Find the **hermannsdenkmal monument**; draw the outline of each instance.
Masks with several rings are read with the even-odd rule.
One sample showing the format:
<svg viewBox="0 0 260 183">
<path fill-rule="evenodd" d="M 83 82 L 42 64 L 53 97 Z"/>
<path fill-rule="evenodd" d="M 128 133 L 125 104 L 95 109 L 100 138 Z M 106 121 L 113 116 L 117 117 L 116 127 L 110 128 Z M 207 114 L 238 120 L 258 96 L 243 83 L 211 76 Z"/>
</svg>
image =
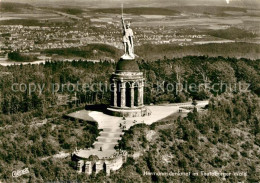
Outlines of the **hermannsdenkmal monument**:
<svg viewBox="0 0 260 183">
<path fill-rule="evenodd" d="M 133 152 L 130 153 L 122 149 L 118 146 L 118 142 L 122 139 L 125 131 L 137 124 L 145 124 L 150 125 L 174 113 L 180 112 L 180 106 L 185 106 L 191 108 L 192 104 L 189 102 L 176 105 L 154 105 L 144 106 L 144 88 L 145 80 L 143 74 L 140 70 L 138 65 L 135 59 L 136 55 L 134 53 L 134 40 L 133 42 L 134 35 L 129 23 L 126 24 L 122 15 L 124 53 L 119 60 L 116 66 L 116 70 L 112 75 L 110 80 L 112 85 L 111 98 L 110 106 L 102 110 L 103 111 L 85 110 L 77 111 L 68 115 L 70 117 L 82 120 L 88 121 L 90 116 L 93 120 L 93 121 L 98 123 L 99 135 L 91 148 L 88 148 L 76 150 L 72 153 L 72 159 L 77 162 L 77 173 L 96 174 L 103 171 L 108 175 L 112 172 L 119 170 L 126 161 L 128 157 L 136 158 L 141 154 Z M 204 106 L 208 104 L 208 101 L 201 101 L 198 105 Z M 182 108 L 181 110 L 187 110 Z"/>
<path fill-rule="evenodd" d="M 126 117 L 137 117 L 144 116 L 150 114 L 146 107 L 145 108 L 143 100 L 144 96 L 144 85 L 145 80 L 143 74 L 140 70 L 138 65 L 135 59 L 134 48 L 134 36 L 133 31 L 130 27 L 130 22 L 125 23 L 125 21 L 122 12 L 122 18 L 123 35 L 124 53 L 117 64 L 115 73 L 112 74 L 111 81 L 113 84 L 113 91 L 111 94 L 111 105 L 108 109 L 109 113 L 112 115 Z"/>
<path fill-rule="evenodd" d="M 111 171 L 115 171 L 119 169 L 126 160 L 127 156 L 127 152 L 122 150 L 115 150 L 114 148 L 118 143 L 124 133 L 123 131 L 126 127 L 125 117 L 142 117 L 152 114 L 144 105 L 143 99 L 144 95 L 144 77 L 135 59 L 133 38 L 134 36 L 132 29 L 130 27 L 130 22 L 125 23 L 124 19 L 122 14 L 123 36 L 124 52 L 117 64 L 116 71 L 112 74 L 111 81 L 113 85 L 113 89 L 111 93 L 111 104 L 104 113 L 100 114 L 99 116 L 103 115 L 102 122 L 97 120 L 102 131 L 97 141 L 93 144 L 93 148 L 77 150 L 72 154 L 73 159 L 77 162 L 77 170 L 80 174 L 83 172 L 87 174 L 97 173 L 103 170 L 108 176 Z M 123 118 L 122 122 L 119 122 L 116 116 Z M 79 112 L 75 115 L 79 116 Z M 110 115 L 103 114 L 105 113 Z"/>
</svg>

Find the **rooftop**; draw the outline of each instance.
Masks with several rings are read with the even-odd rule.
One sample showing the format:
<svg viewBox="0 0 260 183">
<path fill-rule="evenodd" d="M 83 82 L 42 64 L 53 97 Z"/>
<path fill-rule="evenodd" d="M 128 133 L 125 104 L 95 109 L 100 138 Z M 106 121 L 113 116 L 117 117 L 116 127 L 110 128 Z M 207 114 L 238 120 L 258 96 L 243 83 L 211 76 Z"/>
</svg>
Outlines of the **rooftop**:
<svg viewBox="0 0 260 183">
<path fill-rule="evenodd" d="M 140 72 L 139 67 L 136 61 L 134 60 L 126 60 L 120 59 L 118 63 L 117 64 L 116 68 L 116 72 Z"/>
</svg>

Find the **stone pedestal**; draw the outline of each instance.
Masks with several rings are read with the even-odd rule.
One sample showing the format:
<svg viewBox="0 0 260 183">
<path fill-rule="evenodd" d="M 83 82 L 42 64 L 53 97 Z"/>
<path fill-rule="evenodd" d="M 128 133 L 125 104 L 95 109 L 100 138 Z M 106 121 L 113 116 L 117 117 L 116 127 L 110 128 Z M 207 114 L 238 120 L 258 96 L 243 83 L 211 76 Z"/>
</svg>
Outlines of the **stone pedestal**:
<svg viewBox="0 0 260 183">
<path fill-rule="evenodd" d="M 116 70 L 114 74 L 112 76 L 111 80 L 114 86 L 114 90 L 111 95 L 113 96 L 111 99 L 111 104 L 112 104 L 108 109 L 109 113 L 113 115 L 119 116 L 123 116 L 127 117 L 128 116 L 135 117 L 144 116 L 145 112 L 143 111 L 145 111 L 143 103 L 144 81 L 143 73 L 139 71 L 139 66 L 135 60 L 127 60 L 121 59 L 117 64 Z M 136 90 L 137 92 L 137 97 L 135 94 Z M 126 101 L 126 97 L 129 97 Z"/>
</svg>

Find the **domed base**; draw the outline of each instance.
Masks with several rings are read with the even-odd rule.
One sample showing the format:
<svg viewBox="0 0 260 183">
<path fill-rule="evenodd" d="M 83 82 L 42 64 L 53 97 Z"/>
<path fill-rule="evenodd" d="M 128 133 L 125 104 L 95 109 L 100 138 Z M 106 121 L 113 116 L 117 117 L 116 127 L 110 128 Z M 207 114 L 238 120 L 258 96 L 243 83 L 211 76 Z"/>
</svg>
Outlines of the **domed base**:
<svg viewBox="0 0 260 183">
<path fill-rule="evenodd" d="M 144 106 L 139 106 L 141 107 L 131 108 L 119 108 L 113 107 L 107 108 L 107 110 L 110 115 L 121 117 L 141 117 L 149 115 L 149 113 L 148 109 Z"/>
<path fill-rule="evenodd" d="M 139 66 L 138 65 L 136 61 L 137 60 L 131 59 L 123 59 L 121 58 L 117 63 L 116 69 L 116 73 L 121 72 L 140 72 Z"/>
</svg>

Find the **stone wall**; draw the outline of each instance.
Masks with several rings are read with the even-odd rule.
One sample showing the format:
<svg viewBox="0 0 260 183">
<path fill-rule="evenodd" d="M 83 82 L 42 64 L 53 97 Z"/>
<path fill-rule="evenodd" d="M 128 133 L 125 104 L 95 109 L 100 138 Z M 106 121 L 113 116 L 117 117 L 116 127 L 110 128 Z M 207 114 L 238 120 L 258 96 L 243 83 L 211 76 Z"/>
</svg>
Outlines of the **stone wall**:
<svg viewBox="0 0 260 183">
<path fill-rule="evenodd" d="M 105 175 L 110 175 L 111 170 L 112 171 L 115 171 L 121 168 L 124 162 L 126 162 L 127 156 L 126 151 L 125 153 L 116 155 L 115 157 L 107 159 L 93 160 L 78 160 L 77 163 L 77 172 L 80 173 L 85 173 L 89 175 L 90 175 L 93 173 L 97 174 L 98 173 L 102 171 L 103 171 L 107 174 Z"/>
</svg>

